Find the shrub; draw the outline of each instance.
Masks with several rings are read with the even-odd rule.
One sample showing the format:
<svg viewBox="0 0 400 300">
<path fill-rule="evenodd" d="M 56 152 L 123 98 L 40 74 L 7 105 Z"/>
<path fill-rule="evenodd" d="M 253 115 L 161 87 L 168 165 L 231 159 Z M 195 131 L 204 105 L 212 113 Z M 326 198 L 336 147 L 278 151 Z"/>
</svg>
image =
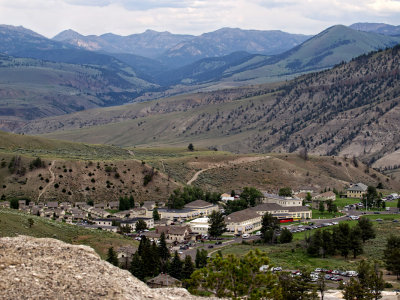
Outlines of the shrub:
<svg viewBox="0 0 400 300">
<path fill-rule="evenodd" d="M 59 184 L 57 183 L 55 183 L 54 185 L 54 189 L 55 187 L 56 189 L 59 188 Z"/>
</svg>

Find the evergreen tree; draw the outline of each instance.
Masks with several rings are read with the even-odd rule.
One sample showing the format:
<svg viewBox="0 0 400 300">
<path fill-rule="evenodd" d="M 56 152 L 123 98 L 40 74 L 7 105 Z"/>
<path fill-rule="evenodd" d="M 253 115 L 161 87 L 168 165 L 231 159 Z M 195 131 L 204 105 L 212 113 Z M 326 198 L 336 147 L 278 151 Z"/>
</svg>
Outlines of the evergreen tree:
<svg viewBox="0 0 400 300">
<path fill-rule="evenodd" d="M 210 236 L 215 238 L 221 236 L 226 230 L 226 225 L 224 221 L 224 217 L 221 212 L 217 211 L 213 211 L 209 217 L 209 222 L 210 226 L 209 227 L 208 232 Z"/>
<path fill-rule="evenodd" d="M 311 202 L 312 200 L 312 196 L 310 192 L 307 192 L 307 194 L 305 198 L 305 199 L 307 202 Z"/>
<path fill-rule="evenodd" d="M 206 250 L 202 249 L 201 250 L 197 249 L 196 254 L 195 260 L 195 264 L 196 268 L 202 268 L 206 266 L 207 264 L 207 258 L 208 254 Z"/>
<path fill-rule="evenodd" d="M 278 193 L 280 197 L 281 196 L 286 197 L 291 197 L 292 195 L 292 189 L 289 187 L 283 187 L 285 188 L 280 188 Z"/>
<path fill-rule="evenodd" d="M 288 300 L 309 299 L 316 299 L 315 287 L 311 281 L 310 274 L 303 270 L 301 271 L 302 275 L 300 276 L 296 276 L 292 277 L 290 273 L 283 272 L 278 275 L 279 279 L 279 286 L 282 290 L 282 299 Z"/>
<path fill-rule="evenodd" d="M 365 292 L 362 286 L 359 281 L 353 278 L 350 278 L 350 279 L 345 286 L 343 290 L 343 295 L 344 299 L 348 300 L 361 299 L 365 299 Z"/>
<path fill-rule="evenodd" d="M 398 280 L 400 279 L 400 236 L 396 236 L 392 235 L 387 239 L 386 249 L 385 247 L 384 254 L 384 258 L 386 265 L 387 270 L 391 271 L 392 273 L 396 275 Z"/>
<path fill-rule="evenodd" d="M 249 206 L 253 207 L 257 204 L 258 204 L 263 195 L 260 191 L 253 187 L 245 187 L 240 195 L 240 199 L 245 200 L 248 205 Z"/>
<path fill-rule="evenodd" d="M 129 200 L 129 208 L 135 208 L 135 204 L 134 199 L 132 195 L 130 195 Z"/>
<path fill-rule="evenodd" d="M 291 242 L 293 238 L 293 234 L 291 233 L 289 229 L 285 228 L 283 228 L 279 237 L 279 241 L 282 245 L 284 243 L 289 243 Z"/>
<path fill-rule="evenodd" d="M 358 220 L 357 227 L 360 229 L 361 233 L 361 237 L 363 242 L 367 241 L 367 240 L 375 238 L 375 232 L 373 226 L 373 224 L 370 219 L 366 218 L 361 218 Z"/>
<path fill-rule="evenodd" d="M 397 208 L 399 208 L 400 210 L 400 197 L 397 202 Z"/>
<path fill-rule="evenodd" d="M 131 264 L 129 270 L 135 277 L 143 281 L 145 277 L 144 270 L 145 267 L 141 258 L 138 251 L 133 255 Z"/>
<path fill-rule="evenodd" d="M 169 274 L 173 277 L 180 280 L 181 278 L 182 280 L 182 270 L 183 264 L 179 256 L 177 251 L 175 251 L 175 252 L 170 265 L 169 268 Z"/>
<path fill-rule="evenodd" d="M 194 147 L 192 143 L 191 142 L 188 146 L 188 150 L 190 151 L 194 151 Z"/>
<path fill-rule="evenodd" d="M 365 299 L 377 299 L 381 298 L 381 292 L 384 288 L 385 283 L 383 279 L 383 275 L 381 271 L 379 271 L 379 265 L 375 262 L 370 263 L 364 260 L 362 260 L 359 265 L 358 270 L 358 278 L 360 283 L 363 288 L 365 295 Z"/>
<path fill-rule="evenodd" d="M 348 224 L 349 223 L 340 223 L 339 226 L 334 228 L 333 231 L 333 239 L 335 244 L 341 255 L 345 257 L 345 259 L 347 259 L 350 249 L 350 228 Z"/>
<path fill-rule="evenodd" d="M 262 218 L 262 222 L 261 235 L 262 238 L 265 243 L 270 243 L 274 242 L 275 236 L 275 231 L 280 228 L 279 227 L 280 224 L 278 219 L 274 217 L 270 213 L 266 213 Z"/>
<path fill-rule="evenodd" d="M 156 221 L 160 220 L 160 216 L 158 212 L 158 209 L 156 208 L 154 208 L 153 213 L 153 217 L 154 221 Z"/>
<path fill-rule="evenodd" d="M 307 249 L 307 253 L 312 256 L 314 256 L 316 257 L 320 255 L 320 251 L 322 244 L 322 234 L 321 230 L 317 230 L 311 237 Z"/>
<path fill-rule="evenodd" d="M 106 261 L 107 261 L 115 266 L 118 266 L 119 264 L 118 260 L 117 255 L 114 250 L 113 247 L 111 247 L 108 249 L 108 253 Z"/>
<path fill-rule="evenodd" d="M 135 228 L 136 232 L 139 232 L 144 230 L 147 229 L 147 225 L 145 221 L 141 219 L 139 219 L 136 223 Z"/>
<path fill-rule="evenodd" d="M 171 256 L 168 248 L 166 243 L 165 234 L 163 231 L 160 236 L 158 248 L 158 255 L 160 259 L 160 271 L 162 272 L 166 272 L 168 268 L 167 267 L 168 261 L 170 257 Z"/>
<path fill-rule="evenodd" d="M 319 203 L 319 211 L 322 213 L 324 213 L 325 209 L 324 203 L 325 202 L 321 201 Z"/>
<path fill-rule="evenodd" d="M 328 230 L 324 230 L 322 231 L 321 242 L 321 247 L 323 252 L 322 254 L 325 259 L 326 255 L 334 255 L 335 251 L 335 247 L 333 242 L 332 233 Z"/>
<path fill-rule="evenodd" d="M 359 254 L 363 253 L 362 242 L 361 236 L 362 234 L 361 230 L 358 226 L 354 226 L 356 227 L 351 228 L 350 232 L 349 243 L 349 250 L 353 252 L 353 258 L 355 259 Z"/>
<path fill-rule="evenodd" d="M 189 279 L 191 275 L 194 271 L 194 265 L 193 263 L 190 255 L 187 255 L 184 260 L 182 272 L 182 279 Z"/>
</svg>

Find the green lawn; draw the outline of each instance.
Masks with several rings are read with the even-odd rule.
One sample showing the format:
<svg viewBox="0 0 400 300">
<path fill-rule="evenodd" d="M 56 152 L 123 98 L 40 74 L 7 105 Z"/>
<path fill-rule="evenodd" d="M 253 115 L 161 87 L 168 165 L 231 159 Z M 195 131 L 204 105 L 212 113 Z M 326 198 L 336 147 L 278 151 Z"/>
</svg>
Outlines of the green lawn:
<svg viewBox="0 0 400 300">
<path fill-rule="evenodd" d="M 132 239 L 121 235 L 100 230 L 85 229 L 81 227 L 51 220 L 44 218 L 26 214 L 16 210 L 8 209 L 0 209 L 0 237 L 10 237 L 20 235 L 27 235 L 42 238 L 55 238 L 71 244 L 78 244 L 87 245 L 93 248 L 103 258 L 105 258 L 109 247 L 113 247 L 115 249 L 121 246 L 129 246 L 137 247 L 138 243 Z M 32 218 L 34 221 L 32 228 L 29 228 L 28 223 L 28 218 Z"/>
<path fill-rule="evenodd" d="M 333 213 L 329 213 L 328 211 L 324 211 L 322 214 L 318 209 L 312 209 L 312 219 L 329 219 L 337 217 L 343 216 L 343 214 L 339 212 Z"/>
<path fill-rule="evenodd" d="M 359 203 L 361 200 L 357 198 L 341 198 L 337 196 L 335 202 L 334 200 L 334 204 L 336 204 L 338 208 L 338 209 L 342 209 L 344 206 L 352 204 Z"/>
</svg>

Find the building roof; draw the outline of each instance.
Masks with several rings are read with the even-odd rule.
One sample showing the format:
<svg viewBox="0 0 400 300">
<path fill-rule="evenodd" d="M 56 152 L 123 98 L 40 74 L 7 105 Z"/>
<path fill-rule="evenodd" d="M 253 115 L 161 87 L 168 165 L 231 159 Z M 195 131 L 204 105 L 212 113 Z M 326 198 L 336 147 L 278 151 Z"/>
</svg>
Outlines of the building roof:
<svg viewBox="0 0 400 300">
<path fill-rule="evenodd" d="M 165 213 L 185 213 L 194 212 L 194 210 L 189 208 L 177 209 L 173 209 L 162 208 L 158 209 L 158 212 L 160 213 L 164 212 Z"/>
<path fill-rule="evenodd" d="M 285 207 L 287 208 L 289 212 L 309 212 L 310 210 L 311 209 L 305 206 L 287 206 L 289 207 Z"/>
<path fill-rule="evenodd" d="M 362 183 L 359 183 L 355 184 L 351 187 L 347 189 L 347 191 L 351 191 L 366 192 L 368 188 L 368 186 Z"/>
<path fill-rule="evenodd" d="M 256 211 L 270 211 L 283 210 L 287 210 L 287 208 L 275 203 L 263 203 L 249 209 Z"/>
<path fill-rule="evenodd" d="M 167 274 L 161 273 L 159 275 L 153 278 L 148 280 L 147 283 L 154 284 L 156 284 L 166 286 L 175 285 L 180 282 L 179 280 Z"/>
<path fill-rule="evenodd" d="M 336 199 L 336 195 L 335 193 L 331 191 L 328 191 L 323 193 L 316 195 L 318 196 L 312 197 L 316 199 L 321 198 L 335 197 Z"/>
<path fill-rule="evenodd" d="M 202 208 L 206 207 L 213 206 L 213 204 L 205 201 L 203 200 L 196 200 L 194 201 L 189 203 L 184 206 L 186 208 Z"/>
<path fill-rule="evenodd" d="M 113 202 L 109 202 L 108 205 L 110 207 L 120 206 L 119 205 L 119 201 L 111 201 Z"/>
<path fill-rule="evenodd" d="M 229 222 L 242 222 L 247 220 L 256 218 L 261 216 L 257 213 L 257 212 L 251 209 L 247 209 L 239 211 L 229 214 L 231 215 L 226 216 L 226 221 Z"/>
<path fill-rule="evenodd" d="M 172 225 L 168 225 L 170 226 L 157 226 L 156 229 L 156 233 L 160 234 L 163 232 L 166 234 L 183 235 L 187 230 L 190 234 L 191 230 L 189 226 Z"/>
<path fill-rule="evenodd" d="M 46 204 L 48 208 L 57 208 L 58 206 L 58 202 L 54 201 L 52 202 L 47 202 L 47 204 Z"/>
<path fill-rule="evenodd" d="M 106 207 L 107 205 L 104 203 L 95 203 L 94 206 L 96 208 Z"/>
<path fill-rule="evenodd" d="M 293 197 L 285 197 L 274 194 L 270 194 L 266 192 L 263 192 L 263 197 L 266 198 L 274 199 L 279 200 L 298 200 L 297 198 Z"/>
</svg>

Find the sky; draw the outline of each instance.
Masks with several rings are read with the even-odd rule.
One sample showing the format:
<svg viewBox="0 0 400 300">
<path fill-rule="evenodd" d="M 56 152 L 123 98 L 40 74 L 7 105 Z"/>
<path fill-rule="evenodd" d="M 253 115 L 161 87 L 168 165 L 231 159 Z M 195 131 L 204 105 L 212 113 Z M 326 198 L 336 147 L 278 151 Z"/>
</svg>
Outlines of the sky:
<svg viewBox="0 0 400 300">
<path fill-rule="evenodd" d="M 23 26 L 48 37 L 52 37 L 63 30 L 72 29 L 84 35 L 95 34 L 97 35 L 110 32 L 121 35 L 126 35 L 143 32 L 148 29 L 159 31 L 168 31 L 174 33 L 198 35 L 202 33 L 216 30 L 223 27 L 264 30 L 280 30 L 292 33 L 315 34 L 330 26 L 338 24 L 349 25 L 358 22 L 381 22 L 399 26 L 400 18 L 400 0 L 0 0 L 0 24 Z"/>
</svg>

